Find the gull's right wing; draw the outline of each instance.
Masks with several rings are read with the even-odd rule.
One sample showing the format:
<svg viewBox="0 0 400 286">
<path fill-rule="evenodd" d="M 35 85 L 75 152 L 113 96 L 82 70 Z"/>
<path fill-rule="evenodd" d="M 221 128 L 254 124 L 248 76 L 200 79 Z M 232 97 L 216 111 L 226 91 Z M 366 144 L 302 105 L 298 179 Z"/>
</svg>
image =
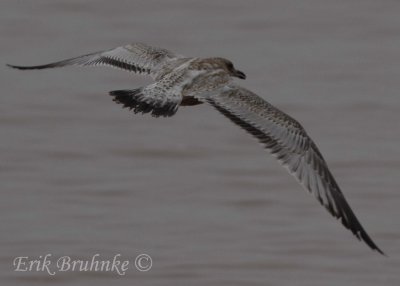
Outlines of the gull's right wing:
<svg viewBox="0 0 400 286">
<path fill-rule="evenodd" d="M 322 155 L 315 144 L 303 128 L 297 121 L 273 106 L 254 93 L 237 85 L 232 84 L 212 93 L 198 96 L 199 99 L 209 103 L 225 116 L 258 139 L 270 152 L 297 180 L 306 190 L 313 194 L 324 207 L 360 240 L 364 241 L 370 248 L 384 254 L 380 248 L 376 245 L 364 229 L 346 200 Z"/>
</svg>

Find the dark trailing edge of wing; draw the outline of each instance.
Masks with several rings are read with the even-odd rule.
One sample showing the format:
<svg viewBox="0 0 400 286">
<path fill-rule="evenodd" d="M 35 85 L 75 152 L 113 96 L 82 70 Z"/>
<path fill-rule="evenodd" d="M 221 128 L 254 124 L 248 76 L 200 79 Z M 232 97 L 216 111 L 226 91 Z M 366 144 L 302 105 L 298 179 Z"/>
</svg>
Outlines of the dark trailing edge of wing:
<svg viewBox="0 0 400 286">
<path fill-rule="evenodd" d="M 102 58 L 98 60 L 99 64 L 103 64 L 102 63 L 106 64 L 126 70 L 134 72 L 151 74 L 150 73 L 150 69 L 147 69 L 136 66 L 123 61 L 111 58 L 105 57 Z"/>
<path fill-rule="evenodd" d="M 345 198 L 341 192 L 333 193 L 337 204 L 339 208 L 338 210 L 339 214 L 335 213 L 331 207 L 326 209 L 336 218 L 340 219 L 341 223 L 355 235 L 358 239 L 363 241 L 372 249 L 378 252 L 383 255 L 387 256 L 372 240 L 366 232 L 358 220 L 348 204 Z M 208 103 L 210 104 L 225 116 L 233 122 L 248 132 L 259 140 L 265 147 L 265 148 L 270 149 L 272 153 L 276 153 L 283 148 L 278 141 L 271 137 L 266 134 L 261 130 L 255 127 L 229 111 L 212 100 L 208 99 Z"/>
<path fill-rule="evenodd" d="M 122 104 L 124 108 L 128 108 L 135 113 L 150 113 L 154 117 L 164 116 L 165 117 L 170 117 L 176 113 L 176 103 L 168 102 L 161 104 L 153 99 L 146 97 L 142 94 L 142 87 L 137 89 L 129 90 L 119 90 L 111 91 L 109 94 L 114 97 L 113 101 L 117 103 Z"/>
</svg>

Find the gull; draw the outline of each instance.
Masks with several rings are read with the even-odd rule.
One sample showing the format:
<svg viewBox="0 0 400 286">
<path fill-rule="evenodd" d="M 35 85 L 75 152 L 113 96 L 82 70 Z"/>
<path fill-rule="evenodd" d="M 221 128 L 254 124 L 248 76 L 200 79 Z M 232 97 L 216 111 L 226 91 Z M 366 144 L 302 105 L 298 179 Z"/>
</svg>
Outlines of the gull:
<svg viewBox="0 0 400 286">
<path fill-rule="evenodd" d="M 336 218 L 360 240 L 365 242 L 371 249 L 385 255 L 383 251 L 376 245 L 367 233 L 353 212 L 321 153 L 300 123 L 249 90 L 235 83 L 234 78 L 246 79 L 246 75 L 241 71 L 236 69 L 231 61 L 220 57 L 203 58 L 182 56 L 165 49 L 155 47 L 142 43 L 134 43 L 112 49 L 88 54 L 81 56 L 43 65 L 27 66 L 7 65 L 10 67 L 22 70 L 47 69 L 68 66 L 108 66 L 139 74 L 149 75 L 153 78 L 154 83 L 136 89 L 116 90 L 109 93 L 115 102 L 120 104 L 136 113 L 148 113 L 155 117 L 169 117 L 174 115 L 180 106 L 193 106 L 204 103 L 209 104 L 226 117 L 252 135 L 296 178 L 298 182 L 324 206 L 332 216 Z"/>
</svg>

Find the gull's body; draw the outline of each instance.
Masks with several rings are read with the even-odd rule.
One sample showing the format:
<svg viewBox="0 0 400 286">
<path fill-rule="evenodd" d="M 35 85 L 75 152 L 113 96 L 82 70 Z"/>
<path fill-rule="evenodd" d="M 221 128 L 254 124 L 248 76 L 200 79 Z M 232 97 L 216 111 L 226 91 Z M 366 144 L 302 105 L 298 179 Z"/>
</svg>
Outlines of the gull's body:
<svg viewBox="0 0 400 286">
<path fill-rule="evenodd" d="M 180 106 L 190 106 L 204 103 L 208 103 L 238 125 L 257 138 L 298 181 L 304 188 L 314 195 L 323 206 L 359 239 L 364 241 L 372 249 L 384 254 L 366 232 L 354 214 L 330 171 L 320 151 L 301 125 L 297 121 L 273 106 L 252 92 L 239 86 L 233 82 L 233 77 L 245 78 L 244 73 L 235 69 L 231 62 L 222 58 L 191 58 L 177 55 L 167 50 L 153 47 L 141 43 L 137 43 L 105 51 L 94 53 L 41 66 L 8 66 L 19 69 L 40 69 L 60 67 L 69 65 L 92 66 L 106 65 L 137 73 L 150 75 L 155 82 L 145 87 L 129 90 L 119 90 L 110 92 L 116 102 L 131 109 L 136 113 L 150 113 L 154 116 L 171 116 L 175 114 Z"/>
</svg>

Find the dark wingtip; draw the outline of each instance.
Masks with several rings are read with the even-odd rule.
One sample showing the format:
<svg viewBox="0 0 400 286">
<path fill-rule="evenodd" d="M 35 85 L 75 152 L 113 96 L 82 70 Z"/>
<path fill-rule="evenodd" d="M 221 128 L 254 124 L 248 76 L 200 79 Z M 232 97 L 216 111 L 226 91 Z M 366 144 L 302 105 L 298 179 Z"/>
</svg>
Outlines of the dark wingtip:
<svg viewBox="0 0 400 286">
<path fill-rule="evenodd" d="M 6 66 L 11 68 L 16 69 L 23 70 L 34 69 L 35 67 L 20 66 L 8 64 L 6 64 Z"/>
<path fill-rule="evenodd" d="M 373 249 L 382 255 L 386 257 L 390 257 L 378 247 L 377 247 Z"/>
<path fill-rule="evenodd" d="M 56 62 L 58 63 L 53 63 L 49 64 L 34 66 L 20 66 L 8 64 L 5 65 L 8 66 L 8 67 L 20 70 L 34 70 L 52 68 L 64 66 L 60 64 L 62 63 L 60 62 Z"/>
<path fill-rule="evenodd" d="M 371 239 L 367 240 L 366 240 L 363 238 L 358 238 L 364 241 L 372 250 L 377 252 L 382 255 L 386 257 L 388 257 L 388 255 L 377 246 Z"/>
<path fill-rule="evenodd" d="M 344 225 L 346 227 L 351 230 L 356 237 L 360 240 L 366 243 L 372 250 L 377 252 L 384 256 L 388 257 L 388 255 L 382 251 L 367 233 L 356 218 L 354 217 L 357 220 L 352 223 L 359 226 L 356 228 L 360 229 L 357 231 L 353 231 L 353 229 L 349 226 L 342 222 Z"/>
<path fill-rule="evenodd" d="M 16 69 L 20 67 L 14 65 L 8 64 L 5 65 L 8 67 Z"/>
<path fill-rule="evenodd" d="M 372 250 L 377 252 L 382 255 L 388 257 L 377 245 L 361 226 L 357 220 L 357 222 L 361 230 L 357 233 L 358 232 L 353 232 L 358 239 L 366 243 Z M 348 228 L 351 230 L 351 228 L 347 227 Z"/>
</svg>

